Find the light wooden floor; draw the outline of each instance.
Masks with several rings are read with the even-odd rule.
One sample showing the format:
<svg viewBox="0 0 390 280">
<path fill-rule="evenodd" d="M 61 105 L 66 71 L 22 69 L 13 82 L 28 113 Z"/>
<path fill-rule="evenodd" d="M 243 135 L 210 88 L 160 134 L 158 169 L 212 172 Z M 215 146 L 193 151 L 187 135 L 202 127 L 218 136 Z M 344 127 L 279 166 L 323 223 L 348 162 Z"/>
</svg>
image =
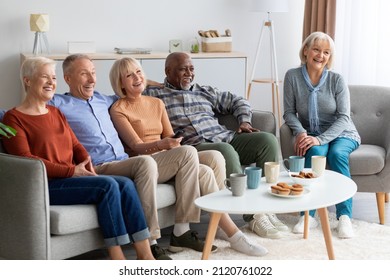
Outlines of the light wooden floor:
<svg viewBox="0 0 390 280">
<path fill-rule="evenodd" d="M 354 196 L 353 203 L 353 218 L 373 223 L 379 223 L 379 221 L 375 194 L 371 193 L 358 193 Z M 209 222 L 208 215 L 202 215 L 200 224 L 192 224 L 191 228 L 198 231 L 200 237 L 204 238 L 206 234 L 208 223 Z M 107 259 L 107 255 L 105 250 L 97 250 L 79 256 L 71 259 L 83 260 L 81 259 Z M 172 227 L 170 227 L 162 230 L 162 238 L 158 240 L 160 247 L 167 248 L 169 244 L 170 235 L 172 231 Z M 136 259 L 135 254 L 133 248 L 129 245 L 125 245 L 127 246 L 123 246 L 126 256 L 130 259 Z M 231 215 L 232 218 L 239 227 L 244 226 L 245 224 L 242 218 L 242 215 Z M 390 204 L 386 203 L 385 211 L 386 219 L 385 225 L 390 226 Z M 335 211 L 335 207 L 330 207 L 328 211 Z"/>
</svg>

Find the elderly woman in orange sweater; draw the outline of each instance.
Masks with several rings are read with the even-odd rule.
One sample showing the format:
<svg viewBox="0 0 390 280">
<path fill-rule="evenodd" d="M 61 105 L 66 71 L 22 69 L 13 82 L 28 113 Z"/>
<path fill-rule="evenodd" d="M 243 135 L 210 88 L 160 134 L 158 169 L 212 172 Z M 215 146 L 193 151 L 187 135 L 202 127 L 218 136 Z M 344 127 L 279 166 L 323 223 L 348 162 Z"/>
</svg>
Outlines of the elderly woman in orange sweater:
<svg viewBox="0 0 390 280">
<path fill-rule="evenodd" d="M 180 146 L 181 137 L 175 138 L 165 107 L 164 103 L 160 100 L 156 98 L 142 95 L 146 85 L 146 80 L 142 68 L 137 60 L 130 58 L 123 58 L 116 61 L 112 67 L 110 73 L 110 79 L 114 92 L 121 98 L 110 108 L 110 113 L 114 124 L 124 144 L 126 152 L 130 155 L 150 154 L 156 160 L 159 170 L 164 168 L 164 172 L 160 176 L 169 176 L 173 178 L 175 174 L 168 174 L 170 168 L 165 168 L 160 164 L 162 158 L 167 157 L 179 147 L 187 147 L 185 146 Z M 224 214 L 221 219 L 219 225 L 222 230 L 219 230 L 219 236 L 230 242 L 231 248 L 235 250 L 249 255 L 260 256 L 264 255 L 269 251 L 261 246 L 252 244 L 248 239 L 237 227 L 231 219 L 228 214 Z M 211 183 L 199 185 L 201 194 L 202 195 L 217 191 L 223 187 L 223 178 L 220 174 L 225 174 L 225 163 L 222 155 L 216 151 L 205 151 L 199 153 L 200 162 L 206 163 L 211 159 L 218 159 L 219 164 L 212 166 L 217 175 L 217 180 L 213 175 L 213 179 Z M 199 169 L 200 176 L 211 168 L 204 164 L 200 164 Z M 174 243 L 171 237 L 169 250 L 174 249 Z M 181 182 L 185 184 L 189 182 Z"/>
<path fill-rule="evenodd" d="M 55 61 L 44 57 L 33 57 L 24 61 L 21 67 L 20 74 L 22 83 L 26 96 L 21 104 L 7 112 L 4 117 L 4 123 L 16 129 L 17 133 L 12 139 L 4 138 L 3 143 L 7 153 L 41 160 L 46 168 L 48 179 L 50 205 L 96 204 L 99 223 L 110 258 L 116 260 L 126 259 L 121 246 L 131 242 L 136 250 L 137 259 L 154 259 L 148 240 L 150 235 L 139 198 L 136 191 L 135 185 L 129 178 L 121 176 L 113 176 L 97 175 L 94 169 L 89 155 L 85 149 L 80 143 L 71 129 L 65 117 L 57 108 L 46 104 L 53 97 L 56 87 Z"/>
</svg>

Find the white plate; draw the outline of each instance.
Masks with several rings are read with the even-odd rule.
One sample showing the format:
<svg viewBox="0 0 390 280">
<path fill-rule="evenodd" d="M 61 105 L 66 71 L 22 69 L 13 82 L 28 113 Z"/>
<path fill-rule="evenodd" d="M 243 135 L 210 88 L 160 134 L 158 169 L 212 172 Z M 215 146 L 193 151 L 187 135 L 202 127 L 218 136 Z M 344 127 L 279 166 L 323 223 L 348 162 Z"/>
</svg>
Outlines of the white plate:
<svg viewBox="0 0 390 280">
<path fill-rule="evenodd" d="M 273 193 L 271 189 L 269 187 L 268 192 L 268 193 L 272 195 L 277 197 L 288 198 L 298 198 L 303 196 L 311 192 L 309 191 L 311 190 L 304 188 L 302 194 L 298 195 L 282 195 L 274 193 Z"/>
</svg>

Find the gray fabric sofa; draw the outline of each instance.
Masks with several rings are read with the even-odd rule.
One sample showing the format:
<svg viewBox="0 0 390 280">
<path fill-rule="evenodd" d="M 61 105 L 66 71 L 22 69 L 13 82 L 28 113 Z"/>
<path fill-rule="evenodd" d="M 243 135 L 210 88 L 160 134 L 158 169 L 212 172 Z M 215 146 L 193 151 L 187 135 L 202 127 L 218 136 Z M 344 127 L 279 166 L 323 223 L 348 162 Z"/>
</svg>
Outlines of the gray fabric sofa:
<svg viewBox="0 0 390 280">
<path fill-rule="evenodd" d="M 98 225 L 96 209 L 94 205 L 49 206 L 47 179 L 45 167 L 41 161 L 6 154 L 0 144 L 0 258 L 5 259 L 64 259 L 79 255 L 92 250 L 104 247 L 102 236 Z M 159 220 L 161 228 L 171 226 L 174 222 L 175 192 L 172 184 L 158 184 L 157 196 Z M 274 115 L 270 112 L 254 111 L 253 118 L 253 126 L 267 132 L 276 133 L 276 124 Z M 219 116 L 220 122 L 233 129 L 237 127 L 236 121 L 230 116 Z"/>
<path fill-rule="evenodd" d="M 385 220 L 385 201 L 388 202 L 388 194 L 390 191 L 390 88 L 377 86 L 350 85 L 351 111 L 351 116 L 362 139 L 362 145 L 350 155 L 350 168 L 352 179 L 356 182 L 359 192 L 366 192 L 375 193 L 377 202 L 380 224 L 384 224 Z M 285 123 L 280 127 L 280 140 L 283 159 L 294 154 L 292 143 L 294 139 L 290 129 Z"/>
</svg>

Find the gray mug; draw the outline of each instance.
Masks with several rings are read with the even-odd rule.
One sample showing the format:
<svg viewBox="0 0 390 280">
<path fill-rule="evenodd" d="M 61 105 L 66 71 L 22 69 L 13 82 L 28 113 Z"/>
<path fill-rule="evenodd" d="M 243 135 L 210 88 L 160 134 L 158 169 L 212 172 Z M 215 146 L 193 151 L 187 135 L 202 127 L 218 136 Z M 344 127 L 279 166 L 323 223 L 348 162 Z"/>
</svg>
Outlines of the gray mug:
<svg viewBox="0 0 390 280">
<path fill-rule="evenodd" d="M 229 178 L 225 179 L 224 183 L 226 187 L 229 191 L 231 191 L 233 196 L 243 196 L 247 187 L 247 175 L 242 173 L 232 173 Z"/>
</svg>

